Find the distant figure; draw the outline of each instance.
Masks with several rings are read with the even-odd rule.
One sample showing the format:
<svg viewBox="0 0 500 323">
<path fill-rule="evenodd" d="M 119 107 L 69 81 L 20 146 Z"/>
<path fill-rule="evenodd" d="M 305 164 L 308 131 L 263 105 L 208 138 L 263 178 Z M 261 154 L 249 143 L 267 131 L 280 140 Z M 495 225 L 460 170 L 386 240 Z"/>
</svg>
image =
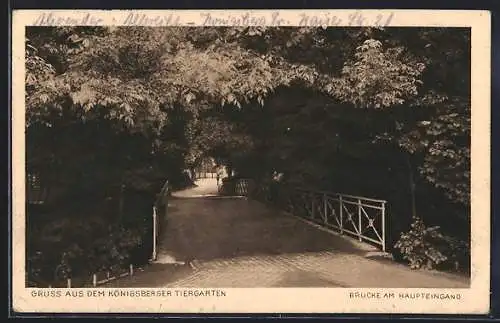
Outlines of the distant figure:
<svg viewBox="0 0 500 323">
<path fill-rule="evenodd" d="M 222 176 L 223 176 L 223 171 L 221 167 L 219 167 L 221 166 L 217 167 L 216 174 L 217 185 L 219 186 L 220 181 Z"/>
</svg>

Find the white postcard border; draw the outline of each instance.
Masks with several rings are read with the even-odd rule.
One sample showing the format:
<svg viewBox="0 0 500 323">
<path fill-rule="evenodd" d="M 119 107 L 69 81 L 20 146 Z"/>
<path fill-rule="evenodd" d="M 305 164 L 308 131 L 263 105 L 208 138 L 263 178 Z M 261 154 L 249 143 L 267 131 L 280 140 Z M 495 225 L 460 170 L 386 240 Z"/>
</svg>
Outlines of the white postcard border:
<svg viewBox="0 0 500 323">
<path fill-rule="evenodd" d="M 13 311 L 26 312 L 58 312 L 201 313 L 275 313 L 279 312 L 300 313 L 400 313 L 485 314 L 489 309 L 490 271 L 490 79 L 491 72 L 490 59 L 491 38 L 490 15 L 489 11 L 451 10 L 164 10 L 112 10 L 18 10 L 13 12 L 12 23 L 12 253 Z M 127 25 L 127 17 L 131 12 L 145 15 L 150 18 L 142 21 L 143 25 L 154 26 L 173 25 L 186 26 L 205 25 L 263 24 L 267 25 L 298 26 L 307 17 L 317 16 L 318 25 L 355 26 L 375 24 L 390 17 L 389 26 L 416 26 L 471 27 L 472 43 L 471 67 L 472 105 L 471 189 L 472 271 L 470 289 L 383 289 L 361 288 L 234 288 L 222 289 L 226 296 L 214 297 L 188 297 L 182 296 L 160 297 L 97 297 L 86 294 L 95 291 L 103 291 L 107 293 L 110 289 L 70 289 L 77 296 L 46 297 L 33 296 L 39 289 L 25 288 L 25 220 L 24 208 L 25 190 L 24 128 L 25 124 L 24 93 L 24 27 L 35 24 L 48 25 L 66 24 L 113 25 Z M 385 293 L 441 293 L 460 294 L 460 300 L 440 300 L 384 298 Z M 381 292 L 382 299 L 352 299 L 348 296 L 350 291 Z M 52 20 L 40 20 L 41 13 L 51 14 Z M 351 20 L 352 14 L 360 14 L 363 19 L 356 21 Z M 214 19 L 211 24 L 206 22 L 207 13 Z M 244 21 L 244 15 L 251 16 Z M 84 296 L 78 296 L 80 290 Z"/>
</svg>

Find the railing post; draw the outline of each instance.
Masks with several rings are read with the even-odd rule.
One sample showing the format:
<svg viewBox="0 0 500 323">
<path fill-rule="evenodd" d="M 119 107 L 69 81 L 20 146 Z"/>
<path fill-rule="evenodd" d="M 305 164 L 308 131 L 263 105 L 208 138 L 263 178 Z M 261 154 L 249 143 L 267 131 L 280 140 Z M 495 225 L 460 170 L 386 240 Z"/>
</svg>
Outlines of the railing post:
<svg viewBox="0 0 500 323">
<path fill-rule="evenodd" d="M 386 245 L 385 228 L 385 202 L 382 202 L 382 213 L 381 215 L 382 219 L 381 220 L 382 224 L 382 249 L 384 253 L 386 250 Z"/>
<path fill-rule="evenodd" d="M 157 217 L 156 208 L 157 207 L 153 206 L 153 228 L 152 232 L 153 236 L 153 246 L 152 255 L 152 259 L 154 262 L 157 258 L 157 242 L 156 244 L 157 237 L 156 233 L 157 229 Z"/>
<path fill-rule="evenodd" d="M 310 215 L 313 220 L 315 218 L 314 214 L 315 216 L 315 198 L 314 193 L 311 193 L 311 213 Z"/>
<path fill-rule="evenodd" d="M 326 224 L 328 223 L 327 218 L 328 218 L 327 215 L 327 197 L 326 193 L 324 194 L 323 195 L 324 211 L 324 223 Z"/>
<path fill-rule="evenodd" d="M 343 202 L 342 195 L 340 194 L 338 195 L 339 199 L 339 208 L 340 226 L 340 231 L 342 235 L 343 233 Z"/>
<path fill-rule="evenodd" d="M 361 201 L 362 200 L 358 199 L 358 237 L 359 241 L 362 241 L 362 232 L 361 215 L 361 211 L 362 213 L 361 206 Z"/>
</svg>

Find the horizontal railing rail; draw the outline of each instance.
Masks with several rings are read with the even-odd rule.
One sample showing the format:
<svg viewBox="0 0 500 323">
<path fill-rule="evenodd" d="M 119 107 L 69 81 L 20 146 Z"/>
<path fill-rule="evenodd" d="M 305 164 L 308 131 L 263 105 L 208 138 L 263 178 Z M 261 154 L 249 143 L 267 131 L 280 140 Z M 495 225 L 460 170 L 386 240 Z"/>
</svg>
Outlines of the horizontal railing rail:
<svg viewBox="0 0 500 323">
<path fill-rule="evenodd" d="M 224 195 L 247 196 L 252 194 L 254 188 L 253 181 L 249 179 L 243 178 L 224 178 L 219 186 L 219 193 Z"/>
<path fill-rule="evenodd" d="M 385 200 L 332 192 L 299 188 L 281 184 L 274 184 L 274 187 L 268 186 L 260 187 L 256 194 L 257 198 L 276 204 L 287 212 L 301 217 L 326 227 L 332 228 L 341 233 L 350 235 L 359 239 L 359 241 L 367 241 L 379 246 L 385 253 L 386 249 L 386 215 L 387 203 Z"/>
<path fill-rule="evenodd" d="M 162 187 L 161 191 L 157 195 L 153 206 L 152 219 L 152 250 L 151 261 L 157 260 L 158 249 L 159 239 L 161 227 L 161 217 L 164 216 L 168 206 L 168 202 L 165 200 L 168 196 L 169 187 L 169 183 L 168 178 Z"/>
<path fill-rule="evenodd" d="M 217 174 L 214 172 L 196 172 L 195 174 L 195 178 L 198 179 L 216 178 Z"/>
</svg>

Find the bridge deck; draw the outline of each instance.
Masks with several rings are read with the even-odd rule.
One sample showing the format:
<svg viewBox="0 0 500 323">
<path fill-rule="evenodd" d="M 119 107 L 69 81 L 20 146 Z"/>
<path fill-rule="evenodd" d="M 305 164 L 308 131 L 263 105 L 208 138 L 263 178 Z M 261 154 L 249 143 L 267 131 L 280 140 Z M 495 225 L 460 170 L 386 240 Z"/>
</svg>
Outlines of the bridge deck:
<svg viewBox="0 0 500 323">
<path fill-rule="evenodd" d="M 469 283 L 468 278 L 440 272 L 416 271 L 387 259 L 371 258 L 375 248 L 347 237 L 323 231 L 297 218 L 273 210 L 258 202 L 244 198 L 217 196 L 216 179 L 198 180 L 198 187 L 175 193 L 169 203 L 168 218 L 164 223 L 164 235 L 160 244 L 158 261 L 143 272 L 132 277 L 110 283 L 107 287 L 364 287 L 467 288 Z M 171 265 L 175 262 L 191 262 L 195 266 Z"/>
</svg>

